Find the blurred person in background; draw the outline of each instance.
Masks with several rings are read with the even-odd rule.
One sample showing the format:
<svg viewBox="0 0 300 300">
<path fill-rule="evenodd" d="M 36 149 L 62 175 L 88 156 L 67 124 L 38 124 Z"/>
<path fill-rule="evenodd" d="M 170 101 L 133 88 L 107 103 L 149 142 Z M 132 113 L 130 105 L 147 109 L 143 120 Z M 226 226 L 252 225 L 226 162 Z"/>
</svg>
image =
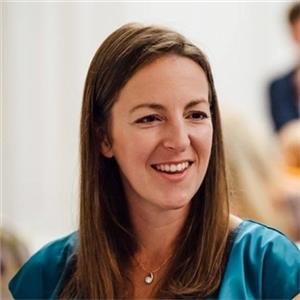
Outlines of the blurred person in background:
<svg viewBox="0 0 300 300">
<path fill-rule="evenodd" d="M 13 233 L 2 227 L 0 227 L 0 243 L 1 250 L 0 254 L 1 280 L 1 299 L 12 299 L 8 289 L 8 282 L 20 267 L 24 264 L 25 260 L 29 257 L 29 252 L 23 241 L 22 241 Z"/>
<path fill-rule="evenodd" d="M 283 156 L 283 170 L 286 175 L 287 180 L 285 185 L 290 191 L 290 200 L 294 208 L 294 213 L 300 226 L 300 120 L 293 120 L 284 125 L 280 130 L 278 136 L 279 142 Z"/>
<path fill-rule="evenodd" d="M 274 129 L 277 131 L 286 123 L 294 119 L 299 118 L 300 104 L 300 2 L 296 2 L 298 3 L 293 4 L 289 11 L 288 16 L 288 20 L 292 36 L 295 43 L 298 49 L 298 64 L 291 70 L 287 73 L 277 78 L 272 81 L 269 87 L 269 105 Z"/>
<path fill-rule="evenodd" d="M 295 120 L 289 122 L 284 126 L 280 129 L 278 136 L 281 148 L 283 153 L 284 159 L 284 165 L 288 174 L 292 177 L 296 179 L 300 179 L 300 120 Z"/>
<path fill-rule="evenodd" d="M 225 113 L 223 116 L 223 125 L 225 152 L 228 165 L 230 190 L 232 191 L 230 205 L 232 213 L 242 218 L 255 220 L 274 227 L 283 232 L 296 242 L 300 239 L 300 225 L 298 219 L 295 214 L 293 198 L 300 197 L 300 193 L 296 194 L 296 189 L 292 187 L 288 179 L 282 171 L 282 158 L 276 141 L 271 137 L 261 135 L 256 131 L 251 130 L 251 128 L 241 116 Z"/>
</svg>

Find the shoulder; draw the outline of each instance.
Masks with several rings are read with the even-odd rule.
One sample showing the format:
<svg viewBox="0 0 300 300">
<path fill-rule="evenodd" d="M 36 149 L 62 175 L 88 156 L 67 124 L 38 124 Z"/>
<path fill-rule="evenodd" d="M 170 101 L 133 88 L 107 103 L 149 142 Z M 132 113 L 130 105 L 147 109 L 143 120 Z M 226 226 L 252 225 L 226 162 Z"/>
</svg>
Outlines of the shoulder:
<svg viewBox="0 0 300 300">
<path fill-rule="evenodd" d="M 264 224 L 250 220 L 246 220 L 235 223 L 237 224 L 233 227 L 231 236 L 232 242 L 231 252 L 230 255 L 235 253 L 237 251 L 243 251 L 244 254 L 251 254 L 251 250 L 256 252 L 256 258 L 261 257 L 265 260 L 269 260 L 273 262 L 277 261 L 282 264 L 290 262 L 285 255 L 289 254 L 289 259 L 293 259 L 295 263 L 300 265 L 300 251 L 296 244 L 290 240 L 282 233 L 278 230 Z"/>
<path fill-rule="evenodd" d="M 258 257 L 261 256 L 265 260 L 269 260 L 274 262 L 278 260 L 278 263 L 287 264 L 292 260 L 299 266 L 300 262 L 300 252 L 297 246 L 282 233 L 274 228 L 268 226 L 251 220 L 246 220 L 248 221 L 244 221 L 235 229 L 236 233 L 233 243 L 232 250 L 237 249 L 250 252 L 250 251 L 255 250 Z"/>
<path fill-rule="evenodd" d="M 9 288 L 12 294 L 15 299 L 28 299 L 47 298 L 54 297 L 56 292 L 58 292 L 59 286 L 67 272 L 68 268 L 70 266 L 75 255 L 75 250 L 77 243 L 77 233 L 72 233 L 72 234 L 49 243 L 42 248 L 27 261 L 13 278 L 9 284 Z"/>
<path fill-rule="evenodd" d="M 296 245 L 280 232 L 265 225 L 252 221 L 243 221 L 234 231 L 231 251 L 229 255 L 227 269 L 224 276 L 232 279 L 244 289 L 241 293 L 248 293 L 246 296 L 265 299 L 268 298 L 291 298 L 300 292 L 300 252 Z M 233 272 L 239 273 L 238 277 Z"/>
</svg>

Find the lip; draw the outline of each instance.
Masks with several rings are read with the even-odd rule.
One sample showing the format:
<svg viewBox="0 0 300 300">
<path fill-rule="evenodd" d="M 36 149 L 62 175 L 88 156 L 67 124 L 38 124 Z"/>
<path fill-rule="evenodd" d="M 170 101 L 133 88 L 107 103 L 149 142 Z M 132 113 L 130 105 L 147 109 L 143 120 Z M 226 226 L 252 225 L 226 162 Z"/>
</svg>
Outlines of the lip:
<svg viewBox="0 0 300 300">
<path fill-rule="evenodd" d="M 154 172 L 158 175 L 159 175 L 165 179 L 166 179 L 172 182 L 178 182 L 183 180 L 187 175 L 190 170 L 191 166 L 193 165 L 193 161 L 191 160 L 182 160 L 180 161 L 167 162 L 156 164 L 152 164 L 151 166 Z M 189 165 L 184 171 L 175 173 L 168 173 L 159 171 L 155 169 L 154 165 L 165 164 L 175 164 L 182 163 L 184 162 L 189 162 Z"/>
<path fill-rule="evenodd" d="M 189 162 L 191 165 L 194 161 L 190 159 L 182 159 L 184 160 L 172 161 L 168 161 L 162 162 L 151 164 L 151 166 L 163 164 L 178 164 L 186 162 Z"/>
</svg>

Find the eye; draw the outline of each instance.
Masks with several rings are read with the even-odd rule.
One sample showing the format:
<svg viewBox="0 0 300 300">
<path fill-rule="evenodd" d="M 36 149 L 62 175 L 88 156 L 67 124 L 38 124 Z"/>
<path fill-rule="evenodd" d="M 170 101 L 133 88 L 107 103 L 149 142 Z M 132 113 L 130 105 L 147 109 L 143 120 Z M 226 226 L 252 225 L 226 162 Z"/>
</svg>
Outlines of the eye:
<svg viewBox="0 0 300 300">
<path fill-rule="evenodd" d="M 161 121 L 163 119 L 159 116 L 154 114 L 152 115 L 148 115 L 143 117 L 136 120 L 135 123 L 142 124 L 147 124 L 151 123 L 150 124 L 157 121 Z"/>
<path fill-rule="evenodd" d="M 204 112 L 200 111 L 192 111 L 187 114 L 187 118 L 194 120 L 203 120 L 208 118 L 208 114 Z"/>
</svg>

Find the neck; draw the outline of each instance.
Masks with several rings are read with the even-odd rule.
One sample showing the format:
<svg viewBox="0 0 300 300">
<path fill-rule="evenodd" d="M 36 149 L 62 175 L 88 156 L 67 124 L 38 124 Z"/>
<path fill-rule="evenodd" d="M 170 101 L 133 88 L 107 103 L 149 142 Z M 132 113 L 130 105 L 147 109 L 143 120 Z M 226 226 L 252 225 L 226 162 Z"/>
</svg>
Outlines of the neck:
<svg viewBox="0 0 300 300">
<path fill-rule="evenodd" d="M 132 223 L 136 234 L 138 243 L 140 246 L 137 255 L 149 266 L 156 266 L 167 257 L 171 255 L 175 245 L 174 244 L 178 235 L 179 234 L 184 223 L 188 212 L 189 207 L 184 207 L 179 209 L 169 210 L 161 210 L 138 207 L 133 208 L 130 209 Z"/>
</svg>

